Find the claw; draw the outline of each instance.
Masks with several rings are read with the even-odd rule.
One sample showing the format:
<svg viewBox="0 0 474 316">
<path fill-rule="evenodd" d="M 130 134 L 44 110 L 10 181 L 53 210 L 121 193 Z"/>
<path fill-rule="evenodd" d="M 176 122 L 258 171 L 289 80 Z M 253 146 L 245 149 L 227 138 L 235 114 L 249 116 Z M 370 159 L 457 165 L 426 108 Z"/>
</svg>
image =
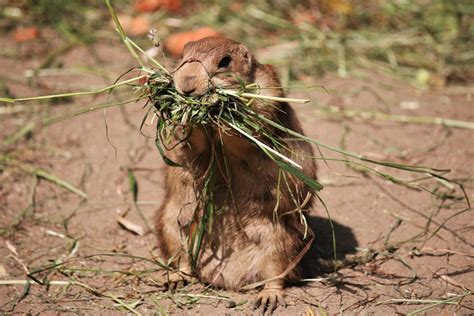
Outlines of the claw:
<svg viewBox="0 0 474 316">
<path fill-rule="evenodd" d="M 257 299 L 257 300 L 254 301 L 253 308 L 254 310 L 258 309 L 261 304 L 262 300 L 262 297 L 259 296 Z"/>
<path fill-rule="evenodd" d="M 286 307 L 285 301 L 283 297 L 283 290 L 279 289 L 263 289 L 258 295 L 257 299 L 254 302 L 254 309 L 260 309 L 261 315 L 266 315 L 264 314 L 271 315 L 275 311 L 278 306 Z"/>
<path fill-rule="evenodd" d="M 268 307 L 269 314 L 272 314 L 277 307 L 278 303 L 278 299 L 277 299 L 273 297 L 270 299 L 270 303 Z"/>
</svg>

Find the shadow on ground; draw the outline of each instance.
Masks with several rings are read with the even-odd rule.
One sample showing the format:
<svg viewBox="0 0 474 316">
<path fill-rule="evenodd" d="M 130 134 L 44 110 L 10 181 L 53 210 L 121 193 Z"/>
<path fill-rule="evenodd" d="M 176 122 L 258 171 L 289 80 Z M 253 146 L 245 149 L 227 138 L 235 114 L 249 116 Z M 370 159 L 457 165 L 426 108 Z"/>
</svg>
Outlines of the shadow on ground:
<svg viewBox="0 0 474 316">
<path fill-rule="evenodd" d="M 339 260 L 343 260 L 347 255 L 356 253 L 358 245 L 357 240 L 350 227 L 345 226 L 333 220 L 332 223 L 329 219 L 317 216 L 309 215 L 307 218 L 308 225 L 315 234 L 315 238 L 309 250 L 303 258 L 301 262 L 301 266 L 304 278 L 313 278 L 322 273 L 331 272 L 327 270 L 331 270 L 325 262 L 331 261 L 334 257 L 333 228 L 336 242 L 336 258 Z"/>
</svg>

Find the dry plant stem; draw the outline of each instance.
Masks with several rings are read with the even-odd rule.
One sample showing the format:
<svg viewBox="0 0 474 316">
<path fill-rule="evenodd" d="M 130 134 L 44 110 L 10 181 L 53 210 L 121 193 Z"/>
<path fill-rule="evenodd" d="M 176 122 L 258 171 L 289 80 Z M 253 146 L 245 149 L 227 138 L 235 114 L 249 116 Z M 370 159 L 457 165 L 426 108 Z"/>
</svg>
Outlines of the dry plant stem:
<svg viewBox="0 0 474 316">
<path fill-rule="evenodd" d="M 8 146 L 13 144 L 24 136 L 28 134 L 30 132 L 35 128 L 36 124 L 35 122 L 30 122 L 25 125 L 22 128 L 12 135 L 6 138 L 2 145 L 4 146 Z"/>
<path fill-rule="evenodd" d="M 0 163 L 8 166 L 18 168 L 24 172 L 44 179 L 77 195 L 82 198 L 87 199 L 87 194 L 69 183 L 37 167 L 27 164 L 23 163 L 4 155 L 0 155 Z"/>
<path fill-rule="evenodd" d="M 380 302 L 379 302 L 375 305 L 389 304 L 394 303 L 417 304 L 431 304 L 440 302 L 439 300 L 429 299 L 390 299 L 388 300 Z M 455 302 L 449 302 L 446 304 L 458 304 Z"/>
<path fill-rule="evenodd" d="M 31 280 L 0 280 L 0 285 L 25 285 L 30 284 L 41 285 L 41 286 L 44 285 L 36 282 L 37 281 Z M 71 281 L 70 281 L 53 280 L 48 282 L 48 285 L 57 285 L 62 286 L 67 285 L 71 285 Z"/>
<path fill-rule="evenodd" d="M 118 18 L 114 9 L 109 0 L 105 0 L 106 4 L 113 19 L 116 29 L 124 43 L 133 57 L 137 60 L 140 65 L 143 66 L 143 62 L 142 61 L 135 50 L 136 49 L 141 53 L 147 56 L 147 58 L 151 60 L 160 70 L 169 75 L 169 71 L 152 57 L 146 54 L 146 52 L 129 38 L 126 34 Z"/>
<path fill-rule="evenodd" d="M 120 22 L 109 0 L 105 0 L 106 4 L 113 19 L 116 27 L 116 30 L 119 34 L 122 40 L 128 49 L 131 54 L 138 62 L 142 67 L 144 65 L 143 64 L 137 53 L 135 51 L 131 45 L 129 39 L 126 35 Z"/>
<path fill-rule="evenodd" d="M 440 300 L 430 305 L 407 313 L 408 316 L 417 315 L 417 314 L 422 313 L 435 307 L 438 306 L 446 304 L 450 304 L 456 301 L 458 301 L 455 303 L 459 304 L 461 300 L 468 296 L 473 295 L 473 292 L 469 291 L 457 296 L 455 296 L 451 298 L 443 300 Z"/>
<path fill-rule="evenodd" d="M 141 79 L 147 78 L 147 75 L 142 75 L 123 81 L 117 83 L 97 90 L 77 92 L 65 93 L 52 95 L 38 96 L 34 97 L 16 98 L 0 98 L 0 102 L 13 103 L 17 102 L 34 101 L 44 100 L 58 98 L 67 97 L 71 97 L 98 94 L 109 91 L 117 87 L 135 82 Z"/>
<path fill-rule="evenodd" d="M 103 297 L 107 297 L 126 309 L 130 312 L 136 315 L 142 315 L 127 303 L 126 303 L 115 295 L 114 294 L 101 292 L 101 291 L 83 283 L 75 280 L 64 281 L 58 280 L 54 280 L 52 281 L 47 281 L 46 285 L 50 285 L 67 286 L 73 285 L 81 287 L 85 289 L 95 295 Z M 33 280 L 0 280 L 0 285 L 25 285 L 32 284 L 45 285 L 45 284 L 41 284 Z"/>
<path fill-rule="evenodd" d="M 85 113 L 94 111 L 96 110 L 109 108 L 111 107 L 123 105 L 137 102 L 148 97 L 149 96 L 142 96 L 144 97 L 140 97 L 127 100 L 114 103 L 106 103 L 90 107 L 88 107 L 68 115 L 67 119 L 73 116 L 77 116 Z M 52 118 L 48 120 L 50 120 L 55 121 L 55 117 Z"/>
<path fill-rule="evenodd" d="M 348 152 L 333 146 L 326 145 L 320 142 L 310 138 L 297 133 L 282 126 L 276 123 L 261 115 L 256 116 L 263 121 L 273 126 L 278 129 L 283 131 L 295 137 L 315 144 L 322 147 L 346 156 L 357 159 L 362 161 L 376 164 L 381 165 L 392 168 L 404 170 L 413 172 L 426 173 L 431 175 L 434 177 L 438 177 L 441 176 L 435 173 L 446 173 L 450 171 L 450 169 L 439 169 L 423 166 L 412 165 L 408 165 L 377 160 L 368 158 L 354 153 Z"/>
<path fill-rule="evenodd" d="M 7 138 L 1 145 L 4 146 L 9 146 L 15 143 L 23 137 L 37 128 L 50 126 L 50 125 L 66 120 L 85 113 L 101 109 L 118 106 L 122 105 L 136 102 L 143 99 L 148 96 L 145 96 L 120 102 L 112 103 L 106 103 L 84 108 L 84 109 L 74 112 L 69 111 L 49 117 L 45 117 L 38 121 L 32 121 L 28 123 L 21 128 L 16 132 Z"/>
<path fill-rule="evenodd" d="M 308 99 L 300 99 L 281 97 L 276 97 L 263 95 L 259 94 L 247 93 L 246 92 L 240 93 L 238 91 L 232 90 L 222 89 L 218 89 L 217 91 L 223 94 L 229 95 L 237 97 L 249 98 L 252 99 L 252 98 L 279 102 L 299 103 L 301 104 L 308 103 L 311 101 Z"/>
<path fill-rule="evenodd" d="M 132 193 L 132 201 L 135 208 L 140 217 L 144 223 L 146 227 L 147 231 L 146 233 L 152 232 L 153 230 L 149 223 L 148 222 L 140 207 L 137 203 L 138 197 L 138 183 L 134 174 L 133 175 L 133 170 L 129 169 L 127 171 L 129 183 L 129 186 Z"/>
<path fill-rule="evenodd" d="M 343 109 L 333 106 L 324 106 L 316 110 L 316 114 L 326 117 L 356 118 L 367 120 L 377 120 L 398 122 L 416 124 L 426 124 L 446 126 L 455 128 L 474 129 L 474 122 L 463 121 L 451 119 L 447 119 L 438 117 L 412 116 L 390 114 L 374 111 L 347 109 Z"/>
<path fill-rule="evenodd" d="M 131 306 L 120 299 L 115 295 L 114 294 L 101 292 L 101 291 L 85 284 L 72 279 L 71 283 L 72 285 L 76 285 L 81 287 L 96 295 L 109 298 L 132 313 L 136 315 L 143 315 L 137 311 L 132 307 Z"/>
<path fill-rule="evenodd" d="M 379 182 L 372 180 L 373 184 L 374 184 L 385 194 L 394 201 L 403 207 L 407 210 L 420 216 L 428 220 L 438 226 L 438 229 L 443 229 L 450 233 L 464 243 L 474 248 L 474 244 L 470 243 L 469 241 L 465 239 L 455 231 L 444 225 L 444 223 L 441 223 L 432 218 L 420 211 L 412 207 L 404 202 L 394 195 L 382 185 Z M 401 219 L 412 223 L 414 226 L 419 227 L 419 226 L 414 224 L 412 221 L 405 219 L 401 218 Z M 400 216 L 396 214 L 395 218 L 400 218 Z M 426 225 L 420 228 L 426 229 Z M 464 212 L 467 210 L 463 210 L 460 212 Z M 451 215 L 448 220 L 452 218 Z"/>
<path fill-rule="evenodd" d="M 474 253 L 470 253 L 466 252 L 458 251 L 448 249 L 438 248 L 424 247 L 420 249 L 420 253 L 427 255 L 432 255 L 436 256 L 438 251 L 442 253 L 442 255 L 449 254 L 456 254 L 464 256 L 473 257 L 474 259 Z"/>
<path fill-rule="evenodd" d="M 252 113 L 257 117 L 266 123 L 297 138 L 314 144 L 338 153 L 348 157 L 354 158 L 364 162 L 380 165 L 391 168 L 403 170 L 418 173 L 423 173 L 432 178 L 443 180 L 447 182 L 456 184 L 461 190 L 468 208 L 470 209 L 471 207 L 470 201 L 462 183 L 456 182 L 444 177 L 444 174 L 450 172 L 450 169 L 441 169 L 424 166 L 402 164 L 368 158 L 351 152 L 345 151 L 337 147 L 326 145 L 318 141 L 297 133 L 278 124 L 259 114 Z M 388 174 L 377 172 L 381 177 L 393 180 L 395 178 Z M 433 192 L 418 185 L 419 188 L 431 193 Z"/>
</svg>

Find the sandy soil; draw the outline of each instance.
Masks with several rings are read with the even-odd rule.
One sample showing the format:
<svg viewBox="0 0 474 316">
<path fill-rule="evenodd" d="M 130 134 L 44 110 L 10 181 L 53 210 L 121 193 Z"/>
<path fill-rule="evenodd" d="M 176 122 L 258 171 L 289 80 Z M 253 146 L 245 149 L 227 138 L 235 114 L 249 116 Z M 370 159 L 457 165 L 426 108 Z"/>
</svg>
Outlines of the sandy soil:
<svg viewBox="0 0 474 316">
<path fill-rule="evenodd" d="M 135 224 L 146 227 L 133 204 L 127 172 L 132 171 L 138 182 L 138 204 L 149 224 L 162 198 L 163 163 L 154 145 L 154 139 L 144 137 L 137 130 L 144 113 L 140 104 L 130 104 L 122 109 L 112 108 L 105 114 L 110 141 L 106 137 L 103 111 L 96 111 L 38 129 L 5 150 L 18 160 L 40 167 L 84 190 L 88 195 L 87 201 L 42 179 L 37 180 L 13 167 L 0 172 L 0 281 L 26 280 L 26 271 L 39 281 L 75 281 L 75 285 L 0 285 L 0 312 L 7 314 L 105 314 L 130 313 L 118 301 L 125 302 L 142 314 L 253 314 L 250 302 L 254 293 L 234 293 L 192 284 L 171 294 L 155 283 L 158 266 L 152 262 L 157 251 L 155 237 L 151 232 L 139 237 L 117 223 L 119 213 Z M 429 182 L 426 187 L 443 195 L 444 199 L 425 192 L 395 185 L 374 176 L 364 175 L 341 164 L 319 162 L 321 182 L 326 186 L 321 195 L 327 205 L 336 230 L 338 258 L 346 260 L 346 266 L 334 273 L 328 272 L 316 262 L 332 257 L 331 230 L 325 209 L 318 203 L 312 211 L 311 222 L 317 235 L 314 247 L 307 257 L 314 280 L 289 287 L 287 295 L 288 307 L 276 309 L 276 315 L 351 314 L 403 314 L 430 306 L 426 300 L 444 300 L 466 294 L 461 304 L 441 304 L 428 310 L 428 314 L 467 315 L 474 311 L 474 258 L 474 216 L 472 211 L 460 212 L 467 208 L 459 189 L 452 190 L 440 182 Z M 464 182 L 468 196 L 474 201 L 474 131 L 431 124 L 411 124 L 389 121 L 324 117 L 319 110 L 321 106 L 332 105 L 340 108 L 363 109 L 413 116 L 434 116 L 474 122 L 473 88 L 452 87 L 437 91 L 418 90 L 399 80 L 362 71 L 345 80 L 331 75 L 315 80 L 330 90 L 328 94 L 319 89 L 294 91 L 290 95 L 311 98 L 312 104 L 295 106 L 307 134 L 323 143 L 338 146 L 344 143 L 349 150 L 374 158 L 452 169 L 448 176 Z M 40 78 L 28 86 L 22 72 L 42 62 L 33 51 L 24 46 L 16 56 L 0 58 L 0 76 L 10 78 L 6 86 L 17 96 L 87 89 L 106 85 L 133 63 L 124 50 L 102 43 L 93 50 L 78 46 L 60 58 L 65 67 L 97 67 L 108 70 L 104 79 L 90 72 Z M 101 97 L 63 100 L 54 106 L 41 105 L 41 115 L 52 115 L 105 101 Z M 28 122 L 38 119 L 38 114 L 0 115 L 0 135 L 3 140 Z M 395 172 L 400 178 L 413 179 L 417 175 Z M 333 153 L 324 150 L 326 157 L 335 157 Z M 34 108 L 39 103 L 28 103 Z M 144 132 L 153 135 L 150 128 Z"/>
</svg>

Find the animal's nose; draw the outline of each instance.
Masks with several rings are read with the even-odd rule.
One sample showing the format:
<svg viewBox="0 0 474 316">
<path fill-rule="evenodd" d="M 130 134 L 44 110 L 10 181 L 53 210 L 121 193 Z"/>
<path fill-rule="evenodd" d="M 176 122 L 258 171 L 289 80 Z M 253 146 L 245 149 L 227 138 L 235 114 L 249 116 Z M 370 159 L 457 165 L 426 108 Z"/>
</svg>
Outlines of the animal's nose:
<svg viewBox="0 0 474 316">
<path fill-rule="evenodd" d="M 176 88 L 179 93 L 183 95 L 197 97 L 204 95 L 208 91 L 208 87 L 209 75 L 204 67 L 201 63 L 195 62 L 186 62 L 181 66 L 177 68 L 173 75 L 173 80 Z"/>
<path fill-rule="evenodd" d="M 185 76 L 183 82 L 182 86 L 180 87 L 183 93 L 184 94 L 189 95 L 193 93 L 196 89 L 196 76 Z"/>
<path fill-rule="evenodd" d="M 186 89 L 182 89 L 183 94 L 188 95 L 190 95 L 197 89 L 189 87 Z"/>
</svg>

